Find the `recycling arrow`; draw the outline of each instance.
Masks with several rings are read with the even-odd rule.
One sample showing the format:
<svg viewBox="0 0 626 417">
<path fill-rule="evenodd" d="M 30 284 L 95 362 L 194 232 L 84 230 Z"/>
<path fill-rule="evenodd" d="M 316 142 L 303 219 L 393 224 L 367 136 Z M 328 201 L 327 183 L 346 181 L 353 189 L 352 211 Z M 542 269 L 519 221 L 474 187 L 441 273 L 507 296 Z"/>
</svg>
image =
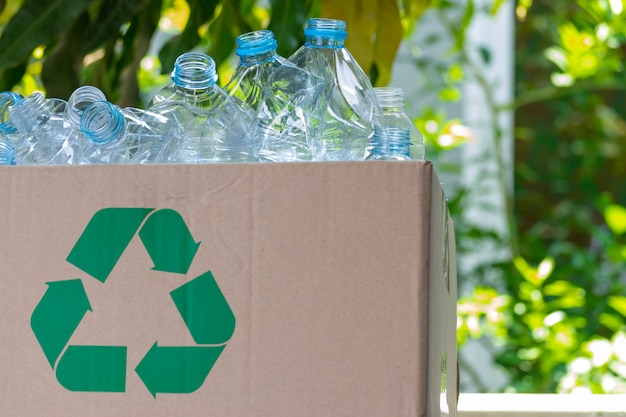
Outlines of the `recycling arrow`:
<svg viewBox="0 0 626 417">
<path fill-rule="evenodd" d="M 153 396 L 156 397 L 156 393 L 192 393 L 202 386 L 206 378 L 225 346 L 186 346 L 182 347 L 160 346 L 155 342 L 135 370 Z"/>
<path fill-rule="evenodd" d="M 48 288 L 31 316 L 31 327 L 44 352 L 49 364 L 54 368 L 55 363 L 64 348 L 86 313 L 91 307 L 81 280 L 77 279 L 63 281 L 47 282 Z"/>
<path fill-rule="evenodd" d="M 170 294 L 178 310 L 186 324 L 195 342 L 199 344 L 221 344 L 227 342 L 231 337 L 235 328 L 235 317 L 211 272 L 209 271 L 191 281 L 174 290 Z"/>
<path fill-rule="evenodd" d="M 158 393 L 182 394 L 190 393 L 201 387 L 235 329 L 235 317 L 210 270 L 170 292 L 170 296 L 197 346 L 160 346 L 156 342 L 136 367 L 135 371 L 155 398 Z M 68 390 L 96 392 L 126 392 L 127 346 L 74 345 L 69 343 L 73 334 L 88 311 L 93 311 L 81 279 L 47 282 L 48 287 L 31 315 L 31 327 L 59 383 Z M 138 234 L 154 264 L 153 270 L 186 275 L 201 243 L 195 241 L 179 213 L 171 209 L 133 208 L 105 208 L 94 214 L 66 259 L 71 264 L 104 284 L 134 236 Z"/>
<path fill-rule="evenodd" d="M 155 265 L 153 270 L 183 274 L 187 273 L 188 270 L 200 244 L 195 242 L 184 221 L 178 212 L 167 209 L 163 209 L 156 212 L 148 218 L 138 234 Z"/>
<path fill-rule="evenodd" d="M 75 391 L 120 392 L 124 392 L 126 384 L 126 360 L 127 348 L 123 346 L 78 346 L 70 345 L 60 360 L 56 370 L 57 381 L 68 390 Z"/>
<path fill-rule="evenodd" d="M 100 281 L 104 283 L 147 215 L 155 209 L 147 208 L 108 208 L 97 211 L 90 221 L 68 256 L 67 261 Z"/>
</svg>

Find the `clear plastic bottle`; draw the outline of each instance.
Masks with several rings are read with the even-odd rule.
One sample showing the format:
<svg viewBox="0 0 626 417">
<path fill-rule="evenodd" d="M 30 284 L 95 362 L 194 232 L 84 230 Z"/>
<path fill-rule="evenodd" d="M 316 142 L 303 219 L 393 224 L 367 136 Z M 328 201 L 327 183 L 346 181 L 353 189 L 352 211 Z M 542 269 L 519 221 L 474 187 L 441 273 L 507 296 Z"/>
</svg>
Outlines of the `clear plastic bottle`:
<svg viewBox="0 0 626 417">
<path fill-rule="evenodd" d="M 410 151 L 411 159 L 422 160 L 425 158 L 425 147 L 423 137 L 417 128 L 404 111 L 404 93 L 401 88 L 391 87 L 376 87 L 374 90 L 378 103 L 381 108 L 384 118 L 386 127 L 391 128 L 404 128 L 409 129 L 411 146 Z"/>
<path fill-rule="evenodd" d="M 268 30 L 260 30 L 239 35 L 236 40 L 237 45 L 236 52 L 240 59 L 231 79 L 224 88 L 227 93 L 238 100 L 242 106 L 248 106 L 256 114 L 263 102 L 262 93 L 263 88 L 268 85 L 271 74 L 285 62 L 285 59 L 276 53 L 277 43 L 272 32 Z"/>
<path fill-rule="evenodd" d="M 406 128 L 391 127 L 381 128 L 376 126 L 374 134 L 369 144 L 370 149 L 370 153 L 366 159 L 371 160 L 412 160 L 409 151 L 411 144 L 411 134 L 410 129 Z"/>
<path fill-rule="evenodd" d="M 15 165 L 15 161 L 14 154 L 15 156 L 14 148 L 12 144 L 3 140 L 0 140 L 0 166 L 5 165 Z"/>
<path fill-rule="evenodd" d="M 9 108 L 16 102 L 23 100 L 23 96 L 19 94 L 8 91 L 0 92 L 0 138 L 11 144 L 15 148 L 19 147 L 21 143 L 19 132 L 12 123 L 9 112 Z"/>
<path fill-rule="evenodd" d="M 81 116 L 84 110 L 90 105 L 99 101 L 107 101 L 105 94 L 98 88 L 91 86 L 81 86 L 74 90 L 68 100 L 64 110 L 64 121 L 72 128 L 80 131 L 81 127 L 80 126 Z"/>
<path fill-rule="evenodd" d="M 87 144 L 84 151 L 84 162 L 88 164 L 134 164 L 163 162 L 165 158 L 166 145 L 170 138 L 177 135 L 176 131 L 177 125 L 172 124 L 167 120 L 148 111 L 132 108 L 121 108 L 107 101 L 97 101 L 88 106 L 81 115 L 80 124 L 81 129 L 87 139 Z"/>
<path fill-rule="evenodd" d="M 199 163 L 218 162 L 248 162 L 254 160 L 254 149 L 249 129 L 250 124 L 254 116 L 251 112 L 241 108 L 235 100 L 216 84 L 217 76 L 214 60 L 208 55 L 197 52 L 190 52 L 177 57 L 171 77 L 172 81 L 154 96 L 147 108 L 151 112 L 161 116 L 180 126 L 182 130 L 181 136 L 171 143 L 167 151 L 169 162 Z"/>
<path fill-rule="evenodd" d="M 16 165 L 71 164 L 80 164 L 82 158 L 80 132 L 65 123 L 64 116 L 67 102 L 60 99 L 45 99 L 42 94 L 38 92 L 14 103 L 9 109 L 10 120 L 20 135 L 20 144 L 17 150 L 16 159 Z"/>
<path fill-rule="evenodd" d="M 365 158 L 366 145 L 373 134 L 374 127 L 383 125 L 381 111 L 377 104 L 371 83 L 364 72 L 344 45 L 347 34 L 345 22 L 340 20 L 314 18 L 308 20 L 305 31 L 306 43 L 291 56 L 287 62 L 305 71 L 297 74 L 288 67 L 275 73 L 270 88 L 280 90 L 282 84 L 290 84 L 294 78 L 307 88 L 297 102 L 291 102 L 287 112 L 279 113 L 275 120 L 286 120 L 293 124 L 286 127 L 287 139 L 283 132 L 259 131 L 265 140 L 260 155 L 284 152 L 285 140 L 289 141 L 295 145 L 309 150 L 311 160 L 361 160 Z M 296 154 L 290 156 L 292 160 L 300 160 Z M 310 77 L 304 83 L 299 77 Z M 280 123 L 274 123 L 275 126 L 282 127 Z"/>
</svg>

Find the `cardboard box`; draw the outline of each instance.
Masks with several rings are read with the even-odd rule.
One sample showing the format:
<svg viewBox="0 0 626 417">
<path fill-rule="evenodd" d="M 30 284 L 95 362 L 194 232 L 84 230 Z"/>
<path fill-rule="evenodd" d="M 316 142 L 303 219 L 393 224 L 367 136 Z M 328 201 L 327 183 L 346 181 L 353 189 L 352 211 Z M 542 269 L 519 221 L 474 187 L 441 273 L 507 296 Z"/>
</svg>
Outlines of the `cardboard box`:
<svg viewBox="0 0 626 417">
<path fill-rule="evenodd" d="M 433 164 L 421 161 L 367 161 L 330 163 L 42 167 L 0 167 L 0 212 L 4 221 L 0 242 L 0 298 L 2 343 L 0 347 L 0 416 L 56 417 L 67 416 L 111 417 L 210 416 L 316 417 L 321 416 L 398 417 L 456 415 L 456 279 L 453 229 Z"/>
</svg>

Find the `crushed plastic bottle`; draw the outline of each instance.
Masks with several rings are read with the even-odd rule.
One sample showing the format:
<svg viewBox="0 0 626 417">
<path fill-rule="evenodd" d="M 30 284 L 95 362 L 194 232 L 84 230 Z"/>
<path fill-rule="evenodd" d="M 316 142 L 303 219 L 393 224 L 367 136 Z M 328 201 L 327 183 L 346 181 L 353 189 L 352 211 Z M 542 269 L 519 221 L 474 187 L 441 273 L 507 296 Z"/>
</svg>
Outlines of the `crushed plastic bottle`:
<svg viewBox="0 0 626 417">
<path fill-rule="evenodd" d="M 224 88 L 228 94 L 238 100 L 241 106 L 247 106 L 256 114 L 263 102 L 262 92 L 264 87 L 269 84 L 269 80 L 274 71 L 284 63 L 285 59 L 276 53 L 277 43 L 272 32 L 268 30 L 260 30 L 239 35 L 236 39 L 237 46 L 236 53 L 240 60 L 230 81 Z"/>
<path fill-rule="evenodd" d="M 391 87 L 376 87 L 374 89 L 377 100 L 381 108 L 385 122 L 386 128 L 401 128 L 408 129 L 410 133 L 410 151 L 411 159 L 422 160 L 425 158 L 425 149 L 423 137 L 417 128 L 404 111 L 404 92 L 401 88 Z"/>
<path fill-rule="evenodd" d="M 16 129 L 11 120 L 9 112 L 9 108 L 16 102 L 23 100 L 23 96 L 19 94 L 8 91 L 0 92 L 0 138 L 12 145 L 13 149 L 18 148 L 21 144 L 19 131 Z"/>
<path fill-rule="evenodd" d="M 365 158 L 366 146 L 374 131 L 374 126 L 383 126 L 382 114 L 376 100 L 372 85 L 364 72 L 344 45 L 347 34 L 345 21 L 314 18 L 308 20 L 305 31 L 306 43 L 287 59 L 287 63 L 277 70 L 273 75 L 265 97 L 269 105 L 267 111 L 258 116 L 255 132 L 262 140 L 260 155 L 263 160 L 326 160 L 361 160 Z M 299 93 L 294 96 L 293 91 L 297 89 Z"/>
<path fill-rule="evenodd" d="M 169 162 L 198 163 L 221 162 L 253 162 L 255 153 L 249 127 L 254 115 L 239 106 L 235 100 L 216 84 L 217 76 L 214 60 L 210 56 L 197 52 L 190 52 L 177 57 L 171 77 L 172 81 L 154 96 L 147 108 L 151 112 L 166 118 L 182 128 L 181 135 L 173 141 L 167 151 Z"/>
<path fill-rule="evenodd" d="M 80 123 L 82 114 L 87 107 L 92 104 L 99 101 L 107 101 L 105 94 L 98 88 L 91 86 L 81 86 L 74 90 L 67 102 L 64 112 L 64 120 L 70 127 L 79 131 L 81 130 Z"/>
<path fill-rule="evenodd" d="M 65 123 L 64 116 L 67 104 L 63 99 L 45 99 L 42 94 L 38 92 L 14 103 L 9 109 L 10 120 L 20 134 L 20 144 L 17 148 L 16 165 L 76 164 L 81 163 L 82 155 L 81 148 L 80 131 L 72 128 Z"/>
<path fill-rule="evenodd" d="M 10 143 L 4 140 L 0 140 L 0 166 L 5 165 L 15 165 L 15 159 L 14 154 L 15 156 L 14 146 Z"/>
<path fill-rule="evenodd" d="M 177 130 L 178 126 L 162 116 L 135 108 L 121 108 L 107 101 L 97 101 L 88 106 L 83 112 L 80 121 L 80 126 L 88 141 L 84 151 L 84 161 L 88 164 L 136 164 L 165 162 L 166 145 L 170 138 L 180 134 Z"/>
</svg>

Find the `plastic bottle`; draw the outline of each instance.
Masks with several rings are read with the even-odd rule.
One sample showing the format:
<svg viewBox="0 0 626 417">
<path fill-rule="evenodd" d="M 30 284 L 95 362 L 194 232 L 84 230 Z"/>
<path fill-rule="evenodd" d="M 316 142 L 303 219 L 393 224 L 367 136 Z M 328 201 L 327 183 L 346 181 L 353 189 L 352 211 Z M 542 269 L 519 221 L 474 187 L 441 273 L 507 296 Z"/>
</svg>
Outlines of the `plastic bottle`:
<svg viewBox="0 0 626 417">
<path fill-rule="evenodd" d="M 244 106 L 248 106 L 256 115 L 263 101 L 262 94 L 263 88 L 268 85 L 271 74 L 285 62 L 285 59 L 276 53 L 277 43 L 272 32 L 268 30 L 260 30 L 239 35 L 236 40 L 237 45 L 236 52 L 240 59 L 231 79 L 224 89 L 230 96 L 236 98 Z"/>
<path fill-rule="evenodd" d="M 376 127 L 375 132 L 370 142 L 370 153 L 366 159 L 371 160 L 410 160 L 412 159 L 409 153 L 411 142 L 411 136 L 410 129 L 406 128 L 388 127 L 384 128 Z"/>
<path fill-rule="evenodd" d="M 384 118 L 386 127 L 391 128 L 404 128 L 409 129 L 411 146 L 410 151 L 411 159 L 422 160 L 425 158 L 425 149 L 423 137 L 417 128 L 404 111 L 404 93 L 401 88 L 391 87 L 376 87 L 374 90 L 378 103 L 381 108 Z"/>
<path fill-rule="evenodd" d="M 81 86 L 74 90 L 67 102 L 64 112 L 64 121 L 72 128 L 80 131 L 81 127 L 80 126 L 81 116 L 84 110 L 90 105 L 99 101 L 107 101 L 105 94 L 98 88 L 91 86 Z"/>
<path fill-rule="evenodd" d="M 80 119 L 80 126 L 88 141 L 84 151 L 84 161 L 88 164 L 134 164 L 163 162 L 165 158 L 166 145 L 169 140 L 179 134 L 176 130 L 178 126 L 161 117 L 150 112 L 132 108 L 121 108 L 107 101 L 97 101 L 88 106 L 83 112 Z"/>
<path fill-rule="evenodd" d="M 10 120 L 20 134 L 20 143 L 16 157 L 16 165 L 70 164 L 81 164 L 82 153 L 80 147 L 80 132 L 66 124 L 63 116 L 66 108 L 66 101 L 59 99 L 45 99 L 41 93 L 35 93 L 14 103 L 9 109 Z"/>
<path fill-rule="evenodd" d="M 361 160 L 365 158 L 366 145 L 373 134 L 374 127 L 384 125 L 371 83 L 343 43 L 347 36 L 345 21 L 315 18 L 308 20 L 305 31 L 306 43 L 293 54 L 287 61 L 291 66 L 284 66 L 275 72 L 266 98 L 275 107 L 269 109 L 270 115 L 260 115 L 257 131 L 263 142 L 260 154 L 262 159 L 277 160 Z M 284 86 L 301 85 L 301 93 L 285 103 L 280 111 L 276 111 L 276 100 L 272 100 L 272 96 L 286 96 Z M 304 71 L 293 71 L 292 66 Z"/>
<path fill-rule="evenodd" d="M 9 91 L 0 92 L 0 138 L 11 144 L 14 149 L 20 146 L 20 136 L 19 132 L 12 123 L 9 112 L 9 109 L 15 102 L 23 100 L 23 96 Z"/>
<path fill-rule="evenodd" d="M 167 150 L 169 162 L 201 163 L 216 162 L 246 162 L 254 160 L 254 150 L 249 129 L 253 116 L 251 112 L 241 108 L 234 99 L 216 84 L 217 76 L 214 60 L 206 54 L 195 52 L 191 52 L 178 56 L 171 77 L 172 81 L 154 96 L 146 109 L 165 118 L 182 127 L 181 136 L 175 140 Z"/>
<path fill-rule="evenodd" d="M 0 166 L 5 165 L 15 165 L 14 148 L 12 144 L 6 141 L 0 140 Z"/>
</svg>

